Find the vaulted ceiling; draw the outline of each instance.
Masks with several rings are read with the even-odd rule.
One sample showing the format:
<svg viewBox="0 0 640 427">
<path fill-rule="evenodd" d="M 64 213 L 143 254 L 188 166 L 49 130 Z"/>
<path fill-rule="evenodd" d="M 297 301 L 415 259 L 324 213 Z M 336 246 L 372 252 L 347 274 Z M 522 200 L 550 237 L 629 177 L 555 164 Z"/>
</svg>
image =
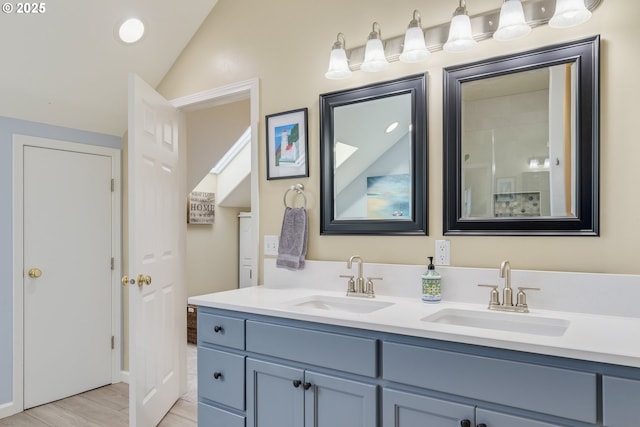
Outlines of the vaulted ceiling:
<svg viewBox="0 0 640 427">
<path fill-rule="evenodd" d="M 0 38 L 2 45 L 2 59 L 0 67 L 0 116 L 8 117 L 121 136 L 127 130 L 127 75 L 135 72 L 152 86 L 157 86 L 215 5 L 218 0 L 60 0 L 41 3 L 45 6 L 43 13 L 17 13 L 16 1 L 12 12 L 0 14 Z M 131 16 L 137 16 L 145 22 L 146 31 L 142 41 L 128 46 L 116 38 L 118 25 Z"/>
</svg>

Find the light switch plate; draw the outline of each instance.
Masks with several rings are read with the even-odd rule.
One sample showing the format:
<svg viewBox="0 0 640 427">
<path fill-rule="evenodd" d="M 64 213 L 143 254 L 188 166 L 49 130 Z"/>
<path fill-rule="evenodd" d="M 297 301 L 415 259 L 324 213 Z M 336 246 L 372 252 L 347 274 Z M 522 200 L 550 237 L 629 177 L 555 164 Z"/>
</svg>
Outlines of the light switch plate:
<svg viewBox="0 0 640 427">
<path fill-rule="evenodd" d="M 275 235 L 264 235 L 264 255 L 278 256 L 279 236 Z"/>
</svg>

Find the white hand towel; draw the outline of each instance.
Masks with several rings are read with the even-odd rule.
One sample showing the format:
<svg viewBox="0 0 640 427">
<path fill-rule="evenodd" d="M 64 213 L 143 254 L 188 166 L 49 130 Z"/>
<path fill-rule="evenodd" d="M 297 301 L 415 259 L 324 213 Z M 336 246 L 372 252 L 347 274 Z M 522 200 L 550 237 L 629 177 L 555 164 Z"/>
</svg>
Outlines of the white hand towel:
<svg viewBox="0 0 640 427">
<path fill-rule="evenodd" d="M 279 240 L 278 255 L 276 262 L 276 267 L 294 270 L 300 270 L 304 268 L 305 264 L 304 258 L 306 254 L 308 229 L 307 220 L 307 213 L 305 208 L 294 208 L 286 207 L 283 219 L 282 228 Z"/>
</svg>

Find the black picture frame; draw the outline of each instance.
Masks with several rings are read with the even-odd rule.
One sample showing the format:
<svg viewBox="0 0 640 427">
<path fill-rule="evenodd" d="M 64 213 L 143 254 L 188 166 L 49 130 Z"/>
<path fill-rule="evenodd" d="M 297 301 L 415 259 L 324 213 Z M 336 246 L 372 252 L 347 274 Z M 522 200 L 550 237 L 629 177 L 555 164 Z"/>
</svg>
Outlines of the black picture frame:
<svg viewBox="0 0 640 427">
<path fill-rule="evenodd" d="M 427 104 L 427 74 L 423 73 L 398 79 L 320 95 L 320 150 L 321 154 L 320 207 L 321 211 L 320 222 L 320 235 L 428 235 L 428 157 Z M 392 219 L 347 219 L 335 218 L 335 188 L 334 109 L 403 94 L 411 94 L 410 102 L 412 131 L 410 135 L 411 169 L 410 178 L 412 187 L 411 198 L 412 211 L 407 219 L 398 220 Z"/>
<path fill-rule="evenodd" d="M 443 232 L 444 236 L 459 235 L 566 236 L 599 236 L 599 226 L 599 51 L 600 35 L 583 39 L 544 47 L 528 51 L 445 68 L 443 72 L 443 101 L 444 105 L 443 120 Z M 463 216 L 461 165 L 463 161 L 461 120 L 462 110 L 462 84 L 468 82 L 555 65 L 576 63 L 577 69 L 576 160 L 576 216 L 558 217 L 502 217 L 468 218 Z"/>
</svg>

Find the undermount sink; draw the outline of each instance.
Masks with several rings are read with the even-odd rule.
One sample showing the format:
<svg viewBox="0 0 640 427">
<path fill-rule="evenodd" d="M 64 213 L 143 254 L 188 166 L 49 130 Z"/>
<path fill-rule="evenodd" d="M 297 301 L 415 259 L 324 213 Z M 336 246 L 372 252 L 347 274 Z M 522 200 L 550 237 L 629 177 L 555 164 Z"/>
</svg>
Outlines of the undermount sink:
<svg viewBox="0 0 640 427">
<path fill-rule="evenodd" d="M 485 311 L 487 312 L 461 309 L 443 309 L 433 314 L 425 317 L 420 320 L 435 323 L 486 329 L 523 333 L 547 336 L 563 336 L 569 326 L 570 322 L 564 319 L 542 317 L 529 314 L 517 313 L 508 313 Z"/>
<path fill-rule="evenodd" d="M 303 311 L 307 309 L 339 312 L 354 313 L 371 313 L 376 311 L 393 305 L 392 302 L 379 301 L 368 299 L 357 299 L 353 297 L 339 297 L 323 295 L 314 295 L 292 301 L 284 304 L 289 308 Z"/>
</svg>

